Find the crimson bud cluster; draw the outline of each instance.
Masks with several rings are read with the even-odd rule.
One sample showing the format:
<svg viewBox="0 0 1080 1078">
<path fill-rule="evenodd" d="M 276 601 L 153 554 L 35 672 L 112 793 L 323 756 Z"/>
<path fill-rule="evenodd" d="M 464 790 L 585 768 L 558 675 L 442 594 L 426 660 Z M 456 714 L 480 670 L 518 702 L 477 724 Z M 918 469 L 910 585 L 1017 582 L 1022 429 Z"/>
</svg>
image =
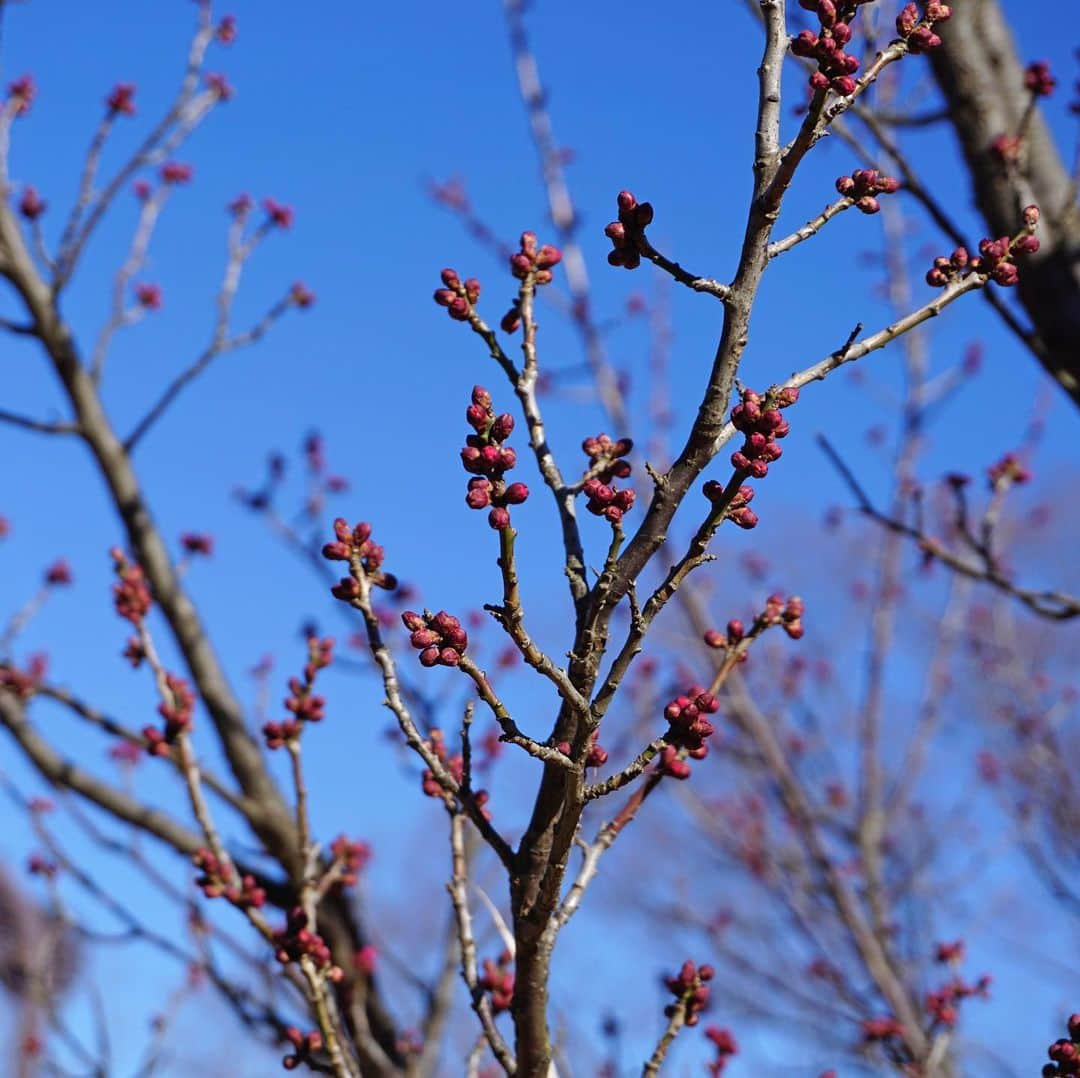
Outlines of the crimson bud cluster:
<svg viewBox="0 0 1080 1078">
<path fill-rule="evenodd" d="M 600 468 L 584 482 L 582 489 L 587 498 L 586 508 L 592 514 L 604 517 L 613 524 L 620 523 L 623 515 L 634 505 L 635 493 L 632 489 L 619 490 L 612 481 L 617 478 L 627 478 L 631 473 L 631 465 L 625 458 L 633 448 L 632 440 L 625 438 L 614 441 L 606 434 L 602 433 L 594 437 L 586 438 L 582 444 L 583 450 L 593 463 L 589 471 Z"/>
<path fill-rule="evenodd" d="M 759 519 L 754 511 L 749 508 L 749 502 L 753 499 L 755 492 L 749 485 L 741 485 L 729 503 L 725 514 L 726 518 L 745 530 L 749 530 L 756 527 Z M 714 503 L 723 501 L 725 492 L 724 486 L 713 480 L 704 483 L 703 492 L 708 499 Z"/>
<path fill-rule="evenodd" d="M 1045 1065 L 1042 1069 L 1043 1078 L 1057 1078 L 1057 1076 L 1071 1076 L 1080 1075 L 1080 1013 L 1073 1013 L 1067 1021 L 1068 1038 L 1057 1039 L 1048 1049 L 1048 1056 L 1052 1062 Z"/>
<path fill-rule="evenodd" d="M 873 169 L 857 169 L 849 176 L 842 176 L 836 180 L 836 189 L 842 196 L 852 199 L 856 208 L 869 215 L 879 212 L 880 204 L 875 195 L 880 194 L 893 194 L 900 189 L 900 181 L 892 177 L 886 176 Z"/>
<path fill-rule="evenodd" d="M 1024 80 L 1026 88 L 1031 92 L 1033 96 L 1040 97 L 1050 96 L 1056 87 L 1057 81 L 1051 70 L 1048 61 L 1036 61 L 1029 64 L 1025 71 L 1025 76 Z"/>
<path fill-rule="evenodd" d="M 114 571 L 119 581 L 113 585 L 114 606 L 116 613 L 137 627 L 141 624 L 151 607 L 152 600 L 142 567 L 129 561 L 119 548 L 114 547 L 110 552 L 114 562 Z"/>
<path fill-rule="evenodd" d="M 466 502 L 471 509 L 480 510 L 490 507 L 488 522 L 494 530 L 503 530 L 510 527 L 509 506 L 523 503 L 529 496 L 528 487 L 523 483 L 506 484 L 504 474 L 516 465 L 516 452 L 504 444 L 514 427 L 514 419 L 508 412 L 497 416 L 493 411 L 491 395 L 484 387 L 477 385 L 472 392 L 471 403 L 466 411 L 466 419 L 475 432 L 467 437 L 461 456 L 463 467 L 474 476 L 468 483 Z"/>
<path fill-rule="evenodd" d="M 707 1064 L 707 1072 L 711 1078 L 716 1078 L 723 1073 L 729 1058 L 738 1053 L 738 1047 L 734 1037 L 729 1030 L 715 1026 L 708 1026 L 705 1031 L 705 1037 L 713 1045 L 716 1052 L 716 1058 Z"/>
<path fill-rule="evenodd" d="M 444 287 L 435 291 L 433 298 L 438 305 L 445 307 L 450 318 L 459 321 L 467 321 L 479 297 L 481 290 L 480 282 L 473 277 L 462 283 L 456 271 L 451 268 L 446 268 L 441 271 L 441 277 Z"/>
<path fill-rule="evenodd" d="M 532 231 L 524 231 L 520 237 L 520 250 L 510 257 L 511 272 L 515 278 L 525 281 L 531 274 L 536 286 L 549 284 L 553 280 L 552 268 L 562 260 L 562 253 L 558 248 L 550 244 L 545 244 L 537 249 L 537 236 Z"/>
<path fill-rule="evenodd" d="M 332 663 L 334 642 L 332 638 L 320 639 L 314 636 L 308 638 L 308 660 L 304 668 L 302 678 L 291 677 L 288 682 L 289 696 L 284 699 L 284 706 L 293 716 L 280 722 L 271 721 L 264 724 L 262 731 L 267 749 L 276 750 L 299 738 L 305 722 L 319 722 L 325 717 L 325 699 L 313 692 L 317 673 Z"/>
<path fill-rule="evenodd" d="M 680 780 L 686 780 L 691 772 L 690 766 L 681 758 L 683 754 L 697 760 L 704 759 L 708 753 L 706 741 L 715 731 L 714 725 L 705 717 L 709 714 L 715 714 L 719 709 L 719 700 L 701 686 L 694 686 L 668 703 L 664 710 L 664 716 L 670 727 L 666 737 L 668 743 L 661 753 L 660 772 Z"/>
<path fill-rule="evenodd" d="M 509 1009 L 513 1000 L 515 977 L 510 967 L 511 957 L 508 951 L 503 951 L 497 962 L 489 958 L 483 959 L 482 972 L 477 981 L 479 989 L 490 993 L 493 1014 L 498 1014 Z"/>
<path fill-rule="evenodd" d="M 323 1038 L 320 1031 L 316 1030 L 303 1033 L 296 1027 L 290 1026 L 284 1032 L 285 1039 L 293 1046 L 293 1051 L 282 1058 L 282 1067 L 287 1070 L 294 1070 L 304 1064 L 314 1069 L 316 1061 L 315 1055 L 320 1052 L 323 1047 Z"/>
<path fill-rule="evenodd" d="M 647 248 L 644 231 L 654 218 L 653 208 L 649 202 L 639 203 L 632 192 L 623 189 L 617 196 L 618 220 L 609 223 L 603 232 L 612 241 L 613 249 L 607 256 L 609 264 L 631 270 L 640 265 L 642 251 Z"/>
<path fill-rule="evenodd" d="M 686 960 L 682 965 L 677 975 L 665 978 L 664 982 L 669 991 L 680 1000 L 685 1000 L 685 1025 L 694 1026 L 699 1022 L 701 1014 L 709 1004 L 710 992 L 707 983 L 713 979 L 715 972 L 711 965 L 703 964 L 698 968 L 691 960 Z M 665 1009 L 665 1016 L 670 1018 L 675 1014 L 678 1004 L 669 1004 Z"/>
<path fill-rule="evenodd" d="M 941 256 L 935 258 L 932 266 L 926 275 L 927 283 L 935 287 L 943 287 L 974 272 L 988 275 L 994 282 L 1003 287 L 1010 287 L 1017 284 L 1019 277 L 1018 266 L 1011 260 L 1015 253 L 1033 254 L 1039 250 L 1040 243 L 1037 237 L 1031 233 L 1038 221 L 1040 214 L 1037 207 L 1029 206 L 1024 211 L 1025 226 L 1029 231 L 1014 240 L 1007 236 L 996 239 L 985 238 L 979 242 L 979 256 L 971 256 L 965 247 L 957 247 L 949 257 Z"/>
<path fill-rule="evenodd" d="M 936 0 L 930 0 L 923 5 L 923 14 L 921 19 L 917 3 L 907 3 L 896 18 L 896 27 L 898 35 L 907 43 L 909 51 L 913 54 L 919 54 L 940 46 L 942 42 L 940 36 L 932 29 L 936 24 L 948 20 L 952 13 L 951 7 Z"/>
<path fill-rule="evenodd" d="M 349 840 L 345 835 L 340 835 L 331 843 L 330 850 L 334 859 L 343 870 L 339 878 L 343 884 L 350 886 L 355 884 L 359 873 L 367 865 L 371 858 L 372 852 L 369 844 L 361 840 Z"/>
<path fill-rule="evenodd" d="M 1009 452 L 988 469 L 988 479 L 992 492 L 1000 487 L 1009 484 L 1024 484 L 1030 481 L 1032 477 L 1030 470 L 1024 465 L 1016 453 Z"/>
<path fill-rule="evenodd" d="M 322 556 L 328 560 L 348 561 L 355 572 L 357 563 L 364 576 L 371 584 L 389 590 L 397 588 L 397 578 L 381 569 L 385 553 L 383 547 L 371 540 L 372 526 L 366 522 L 360 522 L 351 528 L 343 518 L 336 518 L 333 524 L 336 540 L 322 547 Z M 340 600 L 348 602 L 360 597 L 360 585 L 354 577 L 350 576 L 342 579 L 331 588 L 331 593 Z"/>
<path fill-rule="evenodd" d="M 788 407 L 798 401 L 799 391 L 795 386 L 771 390 L 765 397 L 748 388 L 741 390 L 741 403 L 732 408 L 731 423 L 744 437 L 744 444 L 731 455 L 731 466 L 755 479 L 763 479 L 768 473 L 768 466 L 783 454 L 777 440 L 786 437 L 790 430 L 789 422 L 781 416 L 780 410 Z"/>
<path fill-rule="evenodd" d="M 801 7 L 817 14 L 820 25 L 817 33 L 809 29 L 804 30 L 792 40 L 791 48 L 794 55 L 817 61 L 818 69 L 810 76 L 809 84 L 816 91 L 830 89 L 842 96 L 848 96 L 855 92 L 856 83 L 853 77 L 860 67 L 859 59 L 843 50 L 852 38 L 851 21 L 857 12 L 858 5 L 869 0 L 858 0 L 854 3 L 835 3 L 831 0 L 798 0 Z"/>
<path fill-rule="evenodd" d="M 168 698 L 159 704 L 158 711 L 165 723 L 163 731 L 147 725 L 142 731 L 147 743 L 146 749 L 149 755 L 164 756 L 182 733 L 190 729 L 195 698 L 187 682 L 178 676 L 168 673 L 165 676 Z"/>
<path fill-rule="evenodd" d="M 562 260 L 562 251 L 549 243 L 537 248 L 537 237 L 532 231 L 524 231 L 520 238 L 520 251 L 510 256 L 510 266 L 513 276 L 524 282 L 531 276 L 534 285 L 538 287 L 550 283 L 553 278 L 552 268 Z M 514 333 L 521 327 L 521 294 L 519 294 L 501 320 L 500 325 L 505 333 Z"/>
<path fill-rule="evenodd" d="M 246 873 L 241 879 L 238 887 L 235 881 L 235 873 L 231 866 L 224 865 L 211 850 L 204 848 L 197 850 L 192 860 L 202 874 L 196 879 L 196 884 L 207 898 L 223 897 L 237 908 L 245 909 L 262 907 L 266 900 L 265 890 L 258 885 L 254 876 Z"/>
<path fill-rule="evenodd" d="M 419 651 L 419 662 L 426 667 L 441 666 L 456 667 L 468 645 L 468 636 L 459 619 L 444 611 L 433 614 L 425 610 L 422 614 L 412 611 L 402 612 L 402 621 L 410 633 L 410 644 Z"/>
<path fill-rule="evenodd" d="M 282 965 L 300 961 L 305 956 L 310 957 L 320 969 L 330 969 L 332 960 L 331 951 L 320 935 L 308 929 L 309 918 L 301 907 L 297 906 L 288 912 L 285 927 L 274 934 L 273 941 L 275 949 L 275 956 Z M 330 979 L 339 979 L 341 971 L 337 971 L 338 976 Z"/>
</svg>

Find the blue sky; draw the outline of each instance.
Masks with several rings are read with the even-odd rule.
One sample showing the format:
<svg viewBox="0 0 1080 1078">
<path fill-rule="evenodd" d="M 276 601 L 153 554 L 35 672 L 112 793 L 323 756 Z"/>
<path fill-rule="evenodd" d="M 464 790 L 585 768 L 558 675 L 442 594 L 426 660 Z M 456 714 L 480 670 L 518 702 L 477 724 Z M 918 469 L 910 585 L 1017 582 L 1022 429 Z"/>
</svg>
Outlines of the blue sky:
<svg viewBox="0 0 1080 1078">
<path fill-rule="evenodd" d="M 332 464 L 353 486 L 332 511 L 373 521 L 392 569 L 417 585 L 431 606 L 464 611 L 495 595 L 494 540 L 479 515 L 463 510 L 464 479 L 457 458 L 469 388 L 483 381 L 504 409 L 512 400 L 477 340 L 431 304 L 442 265 L 482 278 L 484 312 L 496 321 L 513 292 L 509 275 L 425 194 L 425 181 L 461 175 L 480 214 L 508 243 L 526 226 L 545 236 L 545 207 L 497 3 L 447 11 L 429 4 L 364 7 L 333 0 L 311 10 L 273 0 L 238 0 L 239 40 L 211 60 L 239 89 L 178 156 L 195 164 L 195 183 L 176 192 L 155 241 L 145 278 L 163 285 L 164 309 L 119 337 L 106 373 L 106 404 L 126 430 L 206 340 L 222 261 L 226 202 L 242 190 L 294 206 L 293 229 L 273 236 L 245 274 L 236 321 L 246 326 L 298 278 L 318 293 L 313 310 L 290 313 L 258 349 L 222 358 L 151 433 L 137 461 L 164 535 L 204 529 L 217 537 L 214 560 L 194 568 L 190 585 L 242 695 L 254 695 L 247 670 L 267 651 L 277 656 L 274 697 L 302 657 L 297 626 L 309 616 L 340 636 L 340 625 L 317 583 L 230 497 L 233 486 L 258 482 L 269 449 L 294 450 L 312 426 L 323 432 Z M 649 3 L 539 4 L 529 20 L 559 140 L 575 154 L 569 169 L 599 311 L 619 315 L 631 294 L 656 295 L 651 268 L 629 275 L 606 267 L 603 226 L 614 214 L 614 193 L 627 186 L 656 206 L 653 242 L 697 272 L 725 279 L 734 267 L 749 180 L 758 33 L 739 3 L 660 9 Z M 194 5 L 36 1 L 5 12 L 3 79 L 32 71 L 40 88 L 30 116 L 15 125 L 12 180 L 36 185 L 50 204 L 45 233 L 53 240 L 104 95 L 118 79 L 137 83 L 138 118 L 121 121 L 107 161 L 115 165 L 167 99 L 179 72 Z M 6 612 L 32 593 L 43 564 L 63 553 L 73 563 L 77 584 L 48 605 L 19 648 L 50 650 L 55 677 L 139 726 L 153 707 L 147 684 L 116 658 L 125 634 L 108 609 L 109 549 L 120 537 L 96 476 L 78 447 L 0 428 L 0 455 L 10 463 L 0 490 L 0 511 L 15 527 L 0 552 L 0 603 Z M 377 904 L 441 925 L 445 851 L 416 833 L 443 823 L 434 803 L 417 803 L 414 779 L 385 740 L 378 694 L 349 677 L 330 675 L 331 718 L 310 738 L 317 822 L 328 837 L 342 829 L 371 838 L 378 852 L 368 882 Z M 866 364 L 875 393 L 842 376 L 808 390 L 795 412 L 784 458 L 758 494 L 762 529 L 723 540 L 731 560 L 757 545 L 787 559 L 782 585 L 790 592 L 830 592 L 815 560 L 798 557 L 826 507 L 846 497 L 811 441 L 821 429 L 848 452 L 871 489 L 882 490 L 888 456 L 868 443 L 866 430 L 891 418 L 877 401 L 897 387 L 897 357 L 886 350 Z M 859 254 L 880 244 L 879 222 L 851 213 L 777 264 L 762 293 L 741 377 L 761 388 L 833 350 L 857 319 L 874 329 L 888 318 L 872 291 L 879 275 Z M 1045 379 L 975 297 L 933 325 L 933 369 L 948 368 L 976 338 L 986 346 L 983 368 L 937 429 L 922 467 L 928 479 L 948 470 L 978 471 L 1017 442 Z M 536 634 L 558 653 L 567 642 L 555 532 L 536 477 L 521 469 L 538 493 L 518 512 L 526 606 Z M 719 306 L 682 290 L 671 294 L 670 398 L 681 423 L 694 412 L 719 326 Z M 110 278 L 134 221 L 135 201 L 125 195 L 86 259 L 64 308 L 85 349 L 105 316 Z M 7 340 L 3 404 L 27 413 L 58 414 L 60 398 L 42 361 L 25 342 Z M 811 157 L 786 206 L 781 231 L 796 227 L 833 198 L 833 179 L 856 166 L 848 149 L 832 141 Z M 1072 46 L 1032 4 L 1006 3 L 1026 58 L 1048 58 L 1067 84 Z M 576 467 L 580 439 L 606 426 L 594 402 L 579 392 L 548 404 L 553 442 Z M 917 154 L 964 225 L 976 229 L 949 139 L 931 132 L 914 141 Z M 1076 416 L 1053 390 L 1039 468 L 1051 483 L 1075 465 Z M 610 358 L 630 370 L 633 415 L 648 415 L 647 339 L 640 319 L 610 335 Z M 168 975 L 150 963 L 131 981 L 131 955 L 103 959 L 125 1008 L 139 1010 Z M 1055 999 L 1035 982 L 1015 995 L 1016 1038 L 1044 1044 Z M 550 307 L 542 313 L 543 361 L 557 371 L 580 362 L 575 337 Z M 596 921 L 566 940 L 612 979 L 628 976 L 627 962 L 592 943 Z M 943 245 L 913 209 L 912 264 L 918 271 Z M 98 767 L 101 740 L 65 725 L 65 744 Z M 1061 90 L 1046 109 L 1065 146 L 1074 138 Z M 0 854 L 21 861 L 28 839 L 16 820 L 0 841 Z M 643 944 L 636 974 L 646 986 L 664 962 Z M 126 1061 L 140 1045 L 137 1021 L 116 1039 Z M 520 707 L 541 723 L 547 713 L 522 682 Z M 603 527 L 585 521 L 594 558 L 602 558 Z M 27 786 L 31 785 L 6 746 L 0 759 Z"/>
</svg>

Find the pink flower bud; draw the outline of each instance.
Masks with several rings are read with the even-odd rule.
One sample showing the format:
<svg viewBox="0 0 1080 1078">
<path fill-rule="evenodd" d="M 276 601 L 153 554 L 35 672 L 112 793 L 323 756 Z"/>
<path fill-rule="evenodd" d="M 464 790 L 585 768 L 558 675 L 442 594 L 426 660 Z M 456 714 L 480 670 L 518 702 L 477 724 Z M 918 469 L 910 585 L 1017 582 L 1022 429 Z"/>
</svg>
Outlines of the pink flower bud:
<svg viewBox="0 0 1080 1078">
<path fill-rule="evenodd" d="M 538 269 L 545 270 L 557 265 L 562 260 L 562 254 L 560 250 L 554 246 L 549 244 L 544 244 L 538 251 L 536 257 L 536 265 Z"/>
<path fill-rule="evenodd" d="M 1017 268 L 1013 263 L 1001 262 L 992 269 L 991 278 L 999 285 L 1003 287 L 1010 287 L 1017 284 L 1019 275 Z"/>
<path fill-rule="evenodd" d="M 815 56 L 819 39 L 810 29 L 804 29 L 791 41 L 791 50 L 794 55 L 806 58 L 811 58 Z"/>
</svg>

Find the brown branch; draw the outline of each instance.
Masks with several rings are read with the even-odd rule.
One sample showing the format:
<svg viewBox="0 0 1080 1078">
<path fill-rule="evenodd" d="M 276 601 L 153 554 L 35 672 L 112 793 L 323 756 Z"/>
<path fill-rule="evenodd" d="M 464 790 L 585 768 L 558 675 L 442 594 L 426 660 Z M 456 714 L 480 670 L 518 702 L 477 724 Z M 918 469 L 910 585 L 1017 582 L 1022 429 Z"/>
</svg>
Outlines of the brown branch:
<svg viewBox="0 0 1080 1078">
<path fill-rule="evenodd" d="M 842 458 L 823 436 L 818 436 L 819 443 L 855 497 L 859 512 L 891 531 L 914 540 L 923 554 L 940 561 L 950 569 L 966 577 L 986 583 L 1021 602 L 1036 615 L 1053 620 L 1068 620 L 1080 615 L 1080 598 L 1055 590 L 1038 591 L 1019 587 L 1002 574 L 999 566 L 992 559 L 984 557 L 980 564 L 974 564 L 959 556 L 942 542 L 927 535 L 919 529 L 878 510 Z"/>
<path fill-rule="evenodd" d="M 0 409 L 0 423 L 4 423 L 32 432 L 52 435 L 59 434 L 76 434 L 81 433 L 81 427 L 76 423 L 40 420 L 9 411 L 5 409 Z"/>
</svg>

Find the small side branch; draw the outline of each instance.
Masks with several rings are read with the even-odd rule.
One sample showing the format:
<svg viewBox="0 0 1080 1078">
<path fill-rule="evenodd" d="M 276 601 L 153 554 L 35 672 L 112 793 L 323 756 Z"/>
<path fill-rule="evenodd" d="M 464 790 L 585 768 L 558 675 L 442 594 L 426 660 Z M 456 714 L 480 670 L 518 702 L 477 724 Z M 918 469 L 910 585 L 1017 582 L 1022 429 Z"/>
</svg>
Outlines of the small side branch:
<svg viewBox="0 0 1080 1078">
<path fill-rule="evenodd" d="M 509 1048 L 496 1027 L 490 1001 L 479 984 L 477 952 L 468 900 L 468 868 L 465 841 L 464 819 L 460 813 L 451 812 L 452 877 L 448 887 L 455 912 L 461 956 L 461 973 L 469 993 L 472 1007 L 479 1020 L 488 1044 L 506 1074 L 512 1075 L 517 1072 L 517 1065 Z"/>
<path fill-rule="evenodd" d="M 939 540 L 929 536 L 920 528 L 891 517 L 875 507 L 869 496 L 840 455 L 824 436 L 818 435 L 818 443 L 851 491 L 862 514 L 892 532 L 914 540 L 918 548 L 925 556 L 939 561 L 954 572 L 974 580 L 984 582 L 1019 601 L 1038 616 L 1053 620 L 1068 620 L 1080 616 L 1080 598 L 1055 590 L 1036 590 L 1019 587 L 1004 574 L 983 541 L 968 534 L 968 543 L 980 558 L 976 564 L 960 556 Z"/>
</svg>

